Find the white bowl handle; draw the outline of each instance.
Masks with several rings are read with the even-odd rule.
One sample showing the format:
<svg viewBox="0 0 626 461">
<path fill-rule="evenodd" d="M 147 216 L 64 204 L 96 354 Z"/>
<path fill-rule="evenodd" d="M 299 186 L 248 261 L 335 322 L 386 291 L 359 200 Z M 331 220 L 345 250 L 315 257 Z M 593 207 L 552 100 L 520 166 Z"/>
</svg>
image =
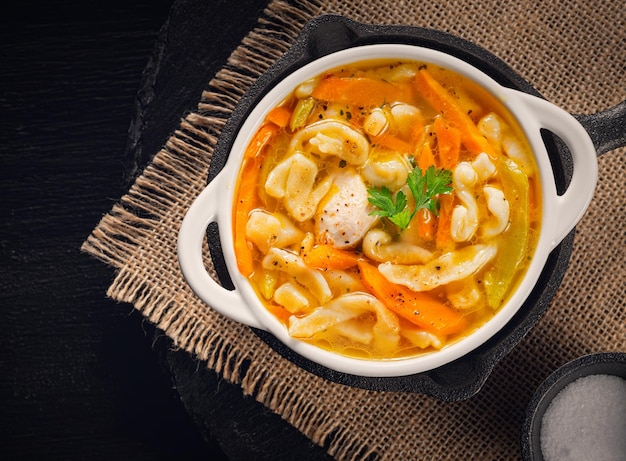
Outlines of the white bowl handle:
<svg viewBox="0 0 626 461">
<path fill-rule="evenodd" d="M 512 90 L 516 92 L 524 101 L 541 127 L 553 132 L 566 144 L 572 156 L 573 166 L 573 172 L 570 184 L 564 194 L 554 198 L 557 205 L 557 215 L 547 217 L 555 223 L 555 232 L 551 246 L 555 247 L 563 240 L 576 225 L 586 210 L 593 196 L 597 181 L 598 169 L 596 151 L 589 135 L 582 125 L 570 114 L 557 106 L 543 99 L 524 93 Z"/>
<path fill-rule="evenodd" d="M 202 247 L 208 225 L 212 222 L 216 222 L 218 214 L 220 200 L 223 200 L 223 190 L 220 186 L 222 176 L 218 175 L 199 195 L 192 204 L 182 222 L 178 237 L 178 257 L 180 266 L 184 276 L 194 293 L 208 305 L 218 312 L 236 321 L 256 328 L 265 329 L 251 312 L 249 307 L 237 289 L 231 291 L 218 284 L 208 273 L 203 262 Z"/>
</svg>

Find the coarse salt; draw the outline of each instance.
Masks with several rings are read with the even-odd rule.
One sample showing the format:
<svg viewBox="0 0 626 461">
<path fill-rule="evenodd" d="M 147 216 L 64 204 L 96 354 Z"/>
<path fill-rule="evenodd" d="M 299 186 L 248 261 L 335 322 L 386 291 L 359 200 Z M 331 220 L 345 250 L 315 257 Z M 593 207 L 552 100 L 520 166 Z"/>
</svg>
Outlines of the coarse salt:
<svg viewBox="0 0 626 461">
<path fill-rule="evenodd" d="M 540 433 L 542 455 L 546 461 L 576 460 L 593 461 L 626 461 L 626 380 L 614 375 L 597 374 L 579 378 L 560 391 L 549 405 L 543 417 Z"/>
</svg>

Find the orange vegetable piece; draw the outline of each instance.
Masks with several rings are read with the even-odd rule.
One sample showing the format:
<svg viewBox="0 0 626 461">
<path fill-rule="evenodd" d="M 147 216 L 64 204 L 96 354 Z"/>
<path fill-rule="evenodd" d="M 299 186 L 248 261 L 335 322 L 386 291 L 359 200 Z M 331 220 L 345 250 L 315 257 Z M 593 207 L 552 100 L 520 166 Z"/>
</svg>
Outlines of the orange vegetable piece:
<svg viewBox="0 0 626 461">
<path fill-rule="evenodd" d="M 410 137 L 410 144 L 412 148 L 412 152 L 416 160 L 420 159 L 419 158 L 420 152 L 422 147 L 426 142 L 427 133 L 425 125 L 421 122 L 415 122 L 411 130 Z"/>
<path fill-rule="evenodd" d="M 460 332 L 467 324 L 466 319 L 460 314 L 426 293 L 415 292 L 404 286 L 389 282 L 379 271 L 376 267 L 364 261 L 359 261 L 359 267 L 362 281 L 370 292 L 374 295 L 389 309 L 401 317 L 425 330 L 440 334 L 452 334 Z"/>
<path fill-rule="evenodd" d="M 381 80 L 364 77 L 353 78 L 335 77 L 331 76 L 322 80 L 313 91 L 312 95 L 315 99 L 346 104 L 369 107 L 381 107 L 384 103 L 403 102 L 410 103 L 413 99 L 413 90 L 409 84 L 396 84 Z"/>
<path fill-rule="evenodd" d="M 284 324 L 287 325 L 290 318 L 292 314 L 283 307 L 275 304 L 269 301 L 266 305 L 267 309 L 280 321 Z"/>
<path fill-rule="evenodd" d="M 439 159 L 439 164 L 441 168 L 451 170 L 459 164 L 461 141 L 461 134 L 459 130 L 453 127 L 448 125 L 442 117 L 436 117 L 434 121 L 433 126 L 437 139 Z"/>
<path fill-rule="evenodd" d="M 281 128 L 285 128 L 289 124 L 292 114 L 291 109 L 285 106 L 277 106 L 268 113 L 267 118 L 266 116 L 267 121 L 271 122 Z"/>
<path fill-rule="evenodd" d="M 260 204 L 256 188 L 261 170 L 262 162 L 260 158 L 263 151 L 279 130 L 278 126 L 273 124 L 267 124 L 262 126 L 248 146 L 245 153 L 238 186 L 238 194 L 234 206 L 234 244 L 238 267 L 242 275 L 249 276 L 253 271 L 253 247 L 246 237 L 246 226 L 250 212 Z"/>
<path fill-rule="evenodd" d="M 438 166 L 433 152 L 428 142 L 423 145 L 421 152 L 419 154 L 417 161 L 417 166 L 424 172 L 427 170 L 429 166 Z"/>
<path fill-rule="evenodd" d="M 431 210 L 425 208 L 421 208 L 416 214 L 415 219 L 417 219 L 418 229 L 418 235 L 423 239 L 427 241 L 431 241 L 435 239 L 437 227 L 437 218 Z"/>
<path fill-rule="evenodd" d="M 451 235 L 451 218 L 454 201 L 454 197 L 449 194 L 443 194 L 439 196 L 440 206 L 435 240 L 435 244 L 438 249 L 443 249 L 452 245 L 453 241 Z"/>
<path fill-rule="evenodd" d="M 387 134 L 383 134 L 372 138 L 372 143 L 399 153 L 408 153 L 412 152 L 410 144 L 395 136 Z"/>
<path fill-rule="evenodd" d="M 359 256 L 353 252 L 340 249 L 328 244 L 322 244 L 314 247 L 307 253 L 303 257 L 306 264 L 311 267 L 325 270 L 329 269 L 344 270 L 356 266 L 359 260 Z"/>
<path fill-rule="evenodd" d="M 450 93 L 438 82 L 434 78 L 426 69 L 422 69 L 418 73 L 415 79 L 415 84 L 416 88 L 425 100 L 446 119 L 449 124 L 460 131 L 462 144 L 472 153 L 476 155 L 482 152 L 487 153 L 490 157 L 495 158 L 496 154 L 490 143 L 481 134 L 471 118 L 461 107 Z"/>
<path fill-rule="evenodd" d="M 245 160 L 242 168 L 237 199 L 235 203 L 234 239 L 235 251 L 238 267 L 240 271 L 243 275 L 248 276 L 253 273 L 253 245 L 246 239 L 246 227 L 250 212 L 258 205 L 258 198 L 256 192 L 256 182 L 260 173 L 260 167 L 261 163 L 258 159 L 250 158 Z"/>
<path fill-rule="evenodd" d="M 276 134 L 279 130 L 278 126 L 272 123 L 266 123 L 259 129 L 246 149 L 244 155 L 244 159 L 257 158 L 261 155 L 265 147 Z"/>
</svg>

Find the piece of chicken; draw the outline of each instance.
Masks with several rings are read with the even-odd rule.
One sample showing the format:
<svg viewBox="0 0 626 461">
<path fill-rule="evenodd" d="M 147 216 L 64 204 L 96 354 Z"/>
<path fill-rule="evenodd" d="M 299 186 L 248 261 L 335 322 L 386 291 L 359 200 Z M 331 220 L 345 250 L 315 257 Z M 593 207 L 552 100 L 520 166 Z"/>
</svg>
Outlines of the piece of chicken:
<svg viewBox="0 0 626 461">
<path fill-rule="evenodd" d="M 332 186 L 327 198 L 323 201 L 316 215 L 316 235 L 320 243 L 331 244 L 338 248 L 350 248 L 356 246 L 362 239 L 378 218 L 369 214 L 372 208 L 368 201 L 368 194 L 366 186 L 360 176 L 352 168 L 335 175 Z"/>
</svg>

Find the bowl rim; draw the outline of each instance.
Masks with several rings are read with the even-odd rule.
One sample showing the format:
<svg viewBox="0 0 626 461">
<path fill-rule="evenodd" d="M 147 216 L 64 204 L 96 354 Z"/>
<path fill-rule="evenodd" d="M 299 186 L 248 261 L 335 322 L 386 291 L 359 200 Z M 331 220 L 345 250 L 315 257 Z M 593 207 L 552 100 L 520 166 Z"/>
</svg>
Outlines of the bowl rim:
<svg viewBox="0 0 626 461">
<path fill-rule="evenodd" d="M 496 97 L 517 121 L 533 151 L 541 179 L 543 213 L 550 214 L 552 204 L 544 199 L 547 194 L 554 195 L 555 188 L 551 165 L 537 126 L 528 110 L 511 91 L 471 64 L 447 53 L 420 46 L 404 44 L 373 44 L 344 49 L 319 58 L 291 72 L 266 93 L 245 118 L 236 136 L 226 165 L 220 174 L 227 176 L 224 182 L 228 191 L 225 207 L 231 207 L 244 149 L 269 110 L 280 102 L 301 82 L 313 76 L 346 63 L 377 59 L 399 59 L 423 61 L 448 68 L 469 78 Z M 546 237 L 549 227 L 543 221 L 536 250 L 526 275 L 510 298 L 490 320 L 471 334 L 440 350 L 415 357 L 387 361 L 355 359 L 327 351 L 290 337 L 282 324 L 263 307 L 246 278 L 242 277 L 235 265 L 232 238 L 231 210 L 223 209 L 220 214 L 218 224 L 229 232 L 220 232 L 224 258 L 234 283 L 241 291 L 260 323 L 282 342 L 298 353 L 334 370 L 362 376 L 398 376 L 423 372 L 442 366 L 463 356 L 480 346 L 502 329 L 521 307 L 535 285 L 548 256 L 553 247 Z"/>
<path fill-rule="evenodd" d="M 280 58 L 264 71 L 242 96 L 226 119 L 217 139 L 207 174 L 207 184 L 211 183 L 221 171 L 229 157 L 234 137 L 250 109 L 274 83 L 284 74 L 330 52 L 358 45 L 377 43 L 403 43 L 443 51 L 473 64 L 504 86 L 541 98 L 541 93 L 504 61 L 486 49 L 464 38 L 436 29 L 415 26 L 376 24 L 359 22 L 338 14 L 322 14 L 309 20 L 295 40 Z M 515 348 L 543 316 L 553 299 L 567 271 L 573 248 L 574 228 L 550 254 L 539 280 L 522 307 L 508 324 L 496 335 L 478 348 L 460 359 L 426 372 L 394 377 L 362 377 L 330 369 L 296 353 L 268 332 L 250 326 L 250 330 L 278 354 L 306 371 L 331 382 L 374 391 L 413 392 L 429 395 L 444 401 L 462 401 L 478 393 L 498 362 Z M 568 152 L 552 133 L 544 132 L 544 141 L 554 167 L 554 176 L 559 193 L 565 191 L 572 175 L 572 161 Z M 217 223 L 211 221 L 205 231 L 217 281 L 229 291 L 234 288 L 223 256 Z"/>
</svg>

